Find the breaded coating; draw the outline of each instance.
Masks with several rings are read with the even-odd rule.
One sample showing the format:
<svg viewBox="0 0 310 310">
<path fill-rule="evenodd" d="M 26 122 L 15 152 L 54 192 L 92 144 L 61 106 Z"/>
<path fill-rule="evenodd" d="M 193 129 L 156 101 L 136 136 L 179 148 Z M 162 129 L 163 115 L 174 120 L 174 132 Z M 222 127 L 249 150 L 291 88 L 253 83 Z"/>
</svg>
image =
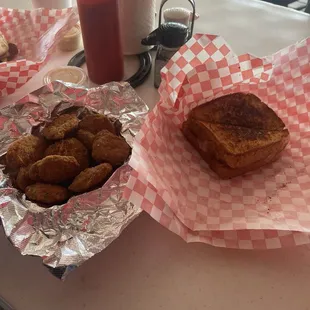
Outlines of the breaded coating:
<svg viewBox="0 0 310 310">
<path fill-rule="evenodd" d="M 114 135 L 106 130 L 104 130 L 96 135 L 93 145 L 93 149 L 92 154 L 93 158 L 98 162 L 107 162 L 114 166 L 122 165 L 126 160 L 129 156 L 131 152 L 131 148 L 127 143 L 124 138 Z"/>
<path fill-rule="evenodd" d="M 122 129 L 122 123 L 118 120 L 117 119 L 114 123 L 115 133 L 117 136 L 121 135 Z"/>
<path fill-rule="evenodd" d="M 75 115 L 69 114 L 63 114 L 56 118 L 49 124 L 44 128 L 42 133 L 45 138 L 49 140 L 58 140 L 66 138 L 68 135 L 78 128 L 79 120 Z"/>
<path fill-rule="evenodd" d="M 20 190 L 25 191 L 26 187 L 35 183 L 34 181 L 30 179 L 29 175 L 29 171 L 31 166 L 27 166 L 29 167 L 21 167 L 18 173 L 16 180 L 16 184 Z"/>
<path fill-rule="evenodd" d="M 69 192 L 67 189 L 61 186 L 57 185 L 45 184 L 41 183 L 37 183 L 27 187 L 25 191 L 27 198 L 33 201 L 42 203 L 47 204 L 57 204 L 61 203 L 65 201 L 70 197 Z"/>
<path fill-rule="evenodd" d="M 72 156 L 76 158 L 76 159 L 80 165 L 81 170 L 83 170 L 89 167 L 89 156 L 88 152 L 86 148 L 80 141 L 75 138 L 69 138 L 71 139 L 67 139 L 55 142 L 55 143 L 48 147 L 45 153 L 45 156 L 54 155 L 68 156 Z"/>
<path fill-rule="evenodd" d="M 111 165 L 106 163 L 105 163 L 92 168 L 89 168 L 80 173 L 74 180 L 72 184 L 69 186 L 69 190 L 76 193 L 82 193 L 86 192 L 95 187 L 102 184 L 110 175 L 113 169 Z"/>
<path fill-rule="evenodd" d="M 80 166 L 75 157 L 71 156 L 50 155 L 37 162 L 31 166 L 29 173 L 29 177 L 33 180 L 37 182 L 44 182 L 53 184 L 57 184 L 71 179 L 78 175 L 80 171 Z"/>
<path fill-rule="evenodd" d="M 7 152 L 6 159 L 8 167 L 12 169 L 17 170 L 21 167 L 25 167 L 43 158 L 44 153 L 47 147 L 47 144 L 43 138 L 39 138 L 33 135 L 29 135 L 21 138 L 12 143 L 9 148 Z"/>
<path fill-rule="evenodd" d="M 91 151 L 92 149 L 92 147 L 95 136 L 94 134 L 88 131 L 80 129 L 78 131 L 76 136 L 79 141 L 83 143 L 86 148 Z"/>
<path fill-rule="evenodd" d="M 99 114 L 94 114 L 96 115 L 89 115 L 83 118 L 79 124 L 79 128 L 90 132 L 94 134 L 96 134 L 103 130 L 107 130 L 112 133 L 115 134 L 115 129 L 113 125 L 107 117 L 103 115 Z"/>
</svg>

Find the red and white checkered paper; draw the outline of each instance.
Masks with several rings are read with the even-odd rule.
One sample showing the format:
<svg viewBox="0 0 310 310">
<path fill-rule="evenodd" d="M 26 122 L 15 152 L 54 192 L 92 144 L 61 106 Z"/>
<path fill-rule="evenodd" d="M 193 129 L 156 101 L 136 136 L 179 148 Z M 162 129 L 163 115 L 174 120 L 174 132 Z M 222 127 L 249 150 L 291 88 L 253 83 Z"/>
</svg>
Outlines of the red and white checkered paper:
<svg viewBox="0 0 310 310">
<path fill-rule="evenodd" d="M 203 242 L 217 246 L 247 249 L 270 249 L 310 243 L 310 65 L 310 38 L 284 49 L 269 57 L 261 59 L 248 55 L 236 56 L 221 37 L 206 35 L 197 35 L 179 51 L 162 71 L 163 81 L 160 88 L 161 100 L 149 115 L 135 142 L 130 163 L 134 170 L 125 191 L 125 197 L 133 203 L 141 207 L 160 223 L 189 242 Z M 276 111 L 286 124 L 291 134 L 290 144 L 278 161 L 259 170 L 231 180 L 220 180 L 183 136 L 180 130 L 181 124 L 185 121 L 190 110 L 200 104 L 220 96 L 235 92 L 249 92 L 255 94 Z"/>
<path fill-rule="evenodd" d="M 53 52 L 54 48 L 64 34 L 78 22 L 78 14 L 76 9 L 72 8 L 60 10 L 38 9 L 32 11 L 12 9 L 0 8 L 0 30 L 4 35 L 8 41 L 17 45 L 19 49 L 19 55 L 15 61 L 0 63 L 0 97 L 6 96 L 13 93 L 35 75 L 47 61 L 49 55 Z"/>
</svg>

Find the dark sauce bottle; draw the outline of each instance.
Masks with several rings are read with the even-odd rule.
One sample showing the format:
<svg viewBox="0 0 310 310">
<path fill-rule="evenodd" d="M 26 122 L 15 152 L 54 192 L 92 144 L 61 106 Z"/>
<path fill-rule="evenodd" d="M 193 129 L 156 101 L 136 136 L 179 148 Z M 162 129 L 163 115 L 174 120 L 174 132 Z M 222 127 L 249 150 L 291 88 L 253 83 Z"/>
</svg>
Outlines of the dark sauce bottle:
<svg viewBox="0 0 310 310">
<path fill-rule="evenodd" d="M 151 33 L 148 37 L 142 40 L 142 45 L 157 45 L 157 51 L 155 61 L 155 70 L 154 85 L 157 89 L 161 82 L 161 77 L 160 73 L 162 69 L 179 49 L 183 45 L 187 42 L 188 36 L 188 27 L 179 23 L 169 22 L 163 24 L 157 29 Z"/>
</svg>

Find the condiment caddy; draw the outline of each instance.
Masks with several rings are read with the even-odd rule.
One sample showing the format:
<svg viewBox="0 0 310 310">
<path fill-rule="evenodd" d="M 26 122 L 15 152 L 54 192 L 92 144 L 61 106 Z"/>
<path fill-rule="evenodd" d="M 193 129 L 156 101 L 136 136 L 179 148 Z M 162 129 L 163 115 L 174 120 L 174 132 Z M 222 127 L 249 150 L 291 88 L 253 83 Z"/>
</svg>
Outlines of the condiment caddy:
<svg viewBox="0 0 310 310">
<path fill-rule="evenodd" d="M 163 11 L 163 7 L 169 0 L 163 0 L 160 7 L 159 16 L 159 27 L 141 41 L 142 45 L 150 46 L 155 45 L 157 50 L 155 61 L 155 66 L 154 87 L 159 88 L 161 81 L 161 77 L 160 73 L 162 69 L 179 49 L 192 37 L 193 33 L 196 14 L 195 0 L 188 0 L 192 7 L 192 12 L 182 8 L 174 8 Z M 162 23 L 162 18 L 164 16 L 165 23 Z"/>
</svg>

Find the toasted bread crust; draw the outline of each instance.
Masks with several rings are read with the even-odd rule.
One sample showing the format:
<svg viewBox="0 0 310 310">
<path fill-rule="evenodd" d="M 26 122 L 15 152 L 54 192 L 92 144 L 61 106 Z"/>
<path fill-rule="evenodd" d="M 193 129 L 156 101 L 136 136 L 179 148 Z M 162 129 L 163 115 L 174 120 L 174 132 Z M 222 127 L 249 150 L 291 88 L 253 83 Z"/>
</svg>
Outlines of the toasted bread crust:
<svg viewBox="0 0 310 310">
<path fill-rule="evenodd" d="M 281 151 L 286 147 L 285 141 L 282 145 L 283 149 L 278 151 L 279 152 L 270 153 L 265 159 L 257 161 L 247 165 L 240 168 L 232 168 L 223 162 L 217 159 L 209 152 L 204 151 L 200 146 L 200 142 L 197 138 L 192 132 L 189 128 L 185 122 L 181 130 L 186 138 L 191 144 L 199 153 L 204 160 L 209 164 L 210 169 L 216 173 L 221 179 L 228 179 L 243 175 L 247 173 L 258 169 L 277 160 L 280 156 Z"/>
<path fill-rule="evenodd" d="M 262 102 L 255 95 L 239 93 L 222 97 L 200 106 L 191 111 L 188 119 L 183 125 L 182 130 L 185 136 L 189 141 L 199 152 L 204 159 L 217 174 L 223 178 L 228 178 L 240 175 L 256 169 L 277 159 L 279 155 L 289 142 L 289 133 L 281 119 L 277 116 L 275 112 Z"/>
<path fill-rule="evenodd" d="M 256 96 L 252 94 L 236 93 L 215 99 L 192 110 L 189 116 L 189 118 L 200 120 L 205 122 L 226 125 L 230 125 L 250 128 L 255 129 L 262 129 L 271 131 L 276 130 L 282 130 L 286 127 L 281 119 L 277 116 L 275 112 L 264 103 Z"/>
<path fill-rule="evenodd" d="M 217 124 L 211 124 L 194 120 L 187 120 L 187 126 L 191 131 L 193 135 L 199 139 L 199 147 L 204 151 L 211 152 L 214 158 L 225 163 L 232 168 L 240 168 L 257 161 L 263 160 L 271 153 L 277 152 L 283 149 L 283 144 L 288 144 L 289 133 L 287 129 L 279 131 L 272 131 L 253 129 L 243 127 Z"/>
</svg>

